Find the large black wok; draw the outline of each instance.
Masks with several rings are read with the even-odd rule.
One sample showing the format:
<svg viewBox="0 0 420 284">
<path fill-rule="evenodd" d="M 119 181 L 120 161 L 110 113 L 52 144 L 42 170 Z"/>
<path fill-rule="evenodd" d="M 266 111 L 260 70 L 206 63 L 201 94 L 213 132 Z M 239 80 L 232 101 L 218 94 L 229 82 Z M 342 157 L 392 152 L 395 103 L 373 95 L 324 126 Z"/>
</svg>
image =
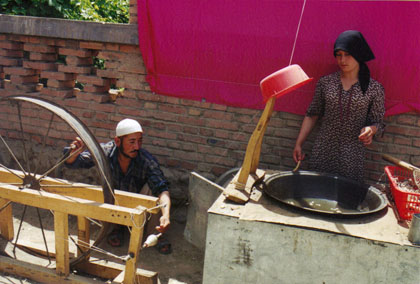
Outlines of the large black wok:
<svg viewBox="0 0 420 284">
<path fill-rule="evenodd" d="M 265 180 L 265 185 L 264 192 L 271 197 L 281 202 L 300 208 L 307 210 L 330 214 L 347 215 L 355 215 L 368 214 L 380 211 L 387 205 L 386 197 L 379 190 L 374 187 L 360 184 L 355 181 L 342 177 L 330 174 L 305 171 L 292 172 L 290 171 L 272 175 Z"/>
</svg>

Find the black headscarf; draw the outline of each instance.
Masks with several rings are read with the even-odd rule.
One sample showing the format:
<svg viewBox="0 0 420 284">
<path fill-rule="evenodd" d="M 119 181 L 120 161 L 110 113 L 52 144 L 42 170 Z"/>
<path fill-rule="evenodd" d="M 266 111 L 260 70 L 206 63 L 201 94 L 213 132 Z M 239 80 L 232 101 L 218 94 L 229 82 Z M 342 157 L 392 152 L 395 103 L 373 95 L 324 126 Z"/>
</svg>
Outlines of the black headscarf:
<svg viewBox="0 0 420 284">
<path fill-rule="evenodd" d="M 375 57 L 372 51 L 363 36 L 359 31 L 352 30 L 348 30 L 340 34 L 337 39 L 334 45 L 334 57 L 337 50 L 342 50 L 347 52 L 355 58 L 358 62 L 360 66 L 358 77 L 361 87 L 363 93 L 365 93 L 368 88 L 370 80 L 370 72 L 365 62 L 374 59 Z"/>
</svg>

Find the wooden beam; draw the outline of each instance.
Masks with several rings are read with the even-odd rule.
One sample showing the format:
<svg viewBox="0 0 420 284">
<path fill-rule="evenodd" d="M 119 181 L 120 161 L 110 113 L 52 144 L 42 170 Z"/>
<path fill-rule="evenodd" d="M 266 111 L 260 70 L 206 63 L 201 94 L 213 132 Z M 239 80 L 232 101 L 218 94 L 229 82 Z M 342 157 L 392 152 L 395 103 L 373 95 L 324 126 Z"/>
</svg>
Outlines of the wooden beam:
<svg viewBox="0 0 420 284">
<path fill-rule="evenodd" d="M 61 179 L 55 179 L 46 177 L 41 180 L 42 189 L 48 192 L 73 197 L 80 198 L 103 203 L 103 195 L 102 188 L 98 186 L 88 184 L 71 182 Z M 147 208 L 157 207 L 158 197 L 144 195 L 117 190 L 114 191 L 116 203 L 114 204 L 129 208 L 134 208 L 140 205 Z M 17 183 L 21 183 L 23 180 L 16 176 L 23 176 L 22 171 L 12 170 L 13 174 L 0 167 L 0 183 L 5 183 L 10 184 Z M 155 209 L 152 213 L 157 213 L 160 209 Z"/>
<path fill-rule="evenodd" d="M 15 186 L 4 184 L 0 184 L 0 198 L 8 199 L 14 202 L 55 211 L 59 211 L 68 214 L 79 216 L 83 216 L 111 223 L 129 226 L 133 226 L 133 216 L 142 214 L 146 208 L 139 206 L 133 209 L 114 205 L 95 202 L 89 200 L 71 197 L 29 189 L 20 189 Z"/>
<path fill-rule="evenodd" d="M 9 200 L 0 198 L 0 232 L 1 236 L 7 240 L 11 241 L 14 237 L 13 217 L 12 212 L 12 206 L 10 202 L 9 204 Z"/>
<path fill-rule="evenodd" d="M 82 216 L 77 216 L 78 234 L 78 238 L 77 242 L 79 246 L 78 245 L 77 252 L 77 256 L 81 256 L 83 253 L 89 249 L 86 245 L 86 244 L 90 244 L 90 223 L 87 218 L 86 218 Z M 87 255 L 87 259 L 89 258 Z"/>
<path fill-rule="evenodd" d="M 8 257 L 0 256 L 0 272 L 7 273 L 12 275 L 16 275 L 30 279 L 42 283 L 51 283 L 86 284 L 98 284 L 103 282 L 80 276 L 71 274 L 66 277 L 61 276 L 56 274 L 55 270 L 30 263 L 17 260 L 13 258 Z"/>
<path fill-rule="evenodd" d="M 68 276 L 70 271 L 69 262 L 69 254 L 68 231 L 68 214 L 56 211 L 54 213 L 54 221 L 55 239 L 56 261 L 56 271 L 58 275 Z"/>
<path fill-rule="evenodd" d="M 143 232 L 144 227 L 145 215 L 139 215 L 133 220 L 134 224 L 131 228 L 131 233 L 129 245 L 128 249 L 128 253 L 130 257 L 126 262 L 125 269 L 124 283 L 135 283 L 135 274 L 137 266 L 138 255 L 140 251 L 142 242 Z"/>
<path fill-rule="evenodd" d="M 91 256 L 90 262 L 85 262 L 77 264 L 75 268 L 79 271 L 95 276 L 107 279 L 114 279 L 113 281 L 119 281 L 119 275 L 122 273 L 120 283 L 122 283 L 124 275 L 123 270 L 124 272 L 125 266 L 118 263 L 112 263 L 92 257 Z M 138 268 L 137 267 L 136 274 L 136 283 L 149 284 L 156 284 L 158 283 L 157 279 L 158 273 Z M 118 283 L 114 282 L 112 283 Z"/>
</svg>

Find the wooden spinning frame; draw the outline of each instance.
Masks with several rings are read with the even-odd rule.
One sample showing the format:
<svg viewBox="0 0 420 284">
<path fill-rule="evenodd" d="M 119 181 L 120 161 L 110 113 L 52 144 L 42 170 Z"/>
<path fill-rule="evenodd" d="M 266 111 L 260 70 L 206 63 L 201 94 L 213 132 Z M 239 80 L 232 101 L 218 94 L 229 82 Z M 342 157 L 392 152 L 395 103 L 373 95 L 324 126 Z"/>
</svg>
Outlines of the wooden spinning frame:
<svg viewBox="0 0 420 284">
<path fill-rule="evenodd" d="M 15 238 L 15 229 L 13 225 L 12 202 L 49 210 L 54 214 L 55 258 L 55 269 L 47 268 L 43 266 L 26 262 L 0 254 L 0 271 L 32 279 L 44 283 L 102 283 L 91 278 L 72 274 L 72 269 L 95 276 L 107 279 L 112 279 L 112 283 L 157 283 L 157 273 L 139 269 L 137 263 L 142 241 L 146 212 L 156 214 L 159 210 L 157 206 L 158 198 L 116 190 L 112 190 L 109 183 L 110 179 L 109 166 L 102 150 L 92 134 L 80 120 L 63 108 L 51 102 L 34 97 L 22 96 L 13 96 L 1 99 L 0 102 L 5 102 L 17 105 L 19 129 L 23 147 L 26 151 L 24 127 L 25 120 L 21 115 L 24 109 L 23 104 L 28 104 L 46 111 L 52 115 L 41 139 L 44 147 L 49 135 L 53 131 L 54 119 L 58 118 L 63 121 L 73 129 L 83 141 L 91 153 L 102 179 L 102 187 L 79 183 L 71 182 L 30 171 L 30 166 L 26 170 L 19 162 L 3 137 L 4 133 L 0 132 L 0 138 L 21 170 L 16 170 L 6 167 L 0 158 L 0 235 L 5 239 L 11 241 Z M 102 221 L 104 225 L 97 238 L 92 246 L 96 246 L 104 238 L 110 223 L 131 227 L 131 233 L 125 265 L 109 265 L 95 261 L 90 255 L 91 247 L 82 245 L 91 243 L 90 224 L 89 218 Z M 72 259 L 69 250 L 69 215 L 77 216 L 77 257 Z M 27 245 L 29 249 L 43 255 L 52 254 L 47 251 Z M 55 168 L 63 163 L 67 157 L 63 156 L 51 169 Z M 29 165 L 28 156 L 24 153 L 26 165 Z"/>
</svg>

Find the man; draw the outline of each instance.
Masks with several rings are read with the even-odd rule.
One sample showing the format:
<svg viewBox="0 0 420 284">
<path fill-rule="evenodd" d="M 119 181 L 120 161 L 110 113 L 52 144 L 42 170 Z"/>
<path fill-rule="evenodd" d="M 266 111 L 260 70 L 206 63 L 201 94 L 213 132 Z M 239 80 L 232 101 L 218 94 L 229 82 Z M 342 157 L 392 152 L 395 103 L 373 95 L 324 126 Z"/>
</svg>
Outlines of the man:
<svg viewBox="0 0 420 284">
<path fill-rule="evenodd" d="M 143 131 L 141 126 L 136 120 L 130 119 L 124 119 L 117 123 L 115 140 L 101 145 L 105 153 L 109 160 L 112 176 L 112 184 L 113 188 L 125 191 L 157 196 L 159 199 L 159 204 L 163 206 L 161 210 L 162 214 L 159 219 L 153 222 L 153 216 L 144 231 L 148 234 L 152 233 L 150 229 L 150 224 L 160 224 L 153 228 L 161 233 L 165 232 L 170 224 L 170 209 L 171 203 L 168 188 L 169 184 L 159 166 L 158 162 L 149 152 L 142 148 Z M 78 136 L 70 145 L 71 150 L 69 154 L 77 153 L 66 161 L 67 167 L 74 168 L 89 168 L 95 165 L 88 150 L 83 152 L 84 147 L 84 143 Z M 124 236 L 123 232 L 124 227 L 119 226 L 112 231 L 108 237 L 108 243 L 113 246 L 121 246 Z M 170 243 L 161 236 L 157 247 L 161 253 L 167 254 L 171 252 Z"/>
</svg>

